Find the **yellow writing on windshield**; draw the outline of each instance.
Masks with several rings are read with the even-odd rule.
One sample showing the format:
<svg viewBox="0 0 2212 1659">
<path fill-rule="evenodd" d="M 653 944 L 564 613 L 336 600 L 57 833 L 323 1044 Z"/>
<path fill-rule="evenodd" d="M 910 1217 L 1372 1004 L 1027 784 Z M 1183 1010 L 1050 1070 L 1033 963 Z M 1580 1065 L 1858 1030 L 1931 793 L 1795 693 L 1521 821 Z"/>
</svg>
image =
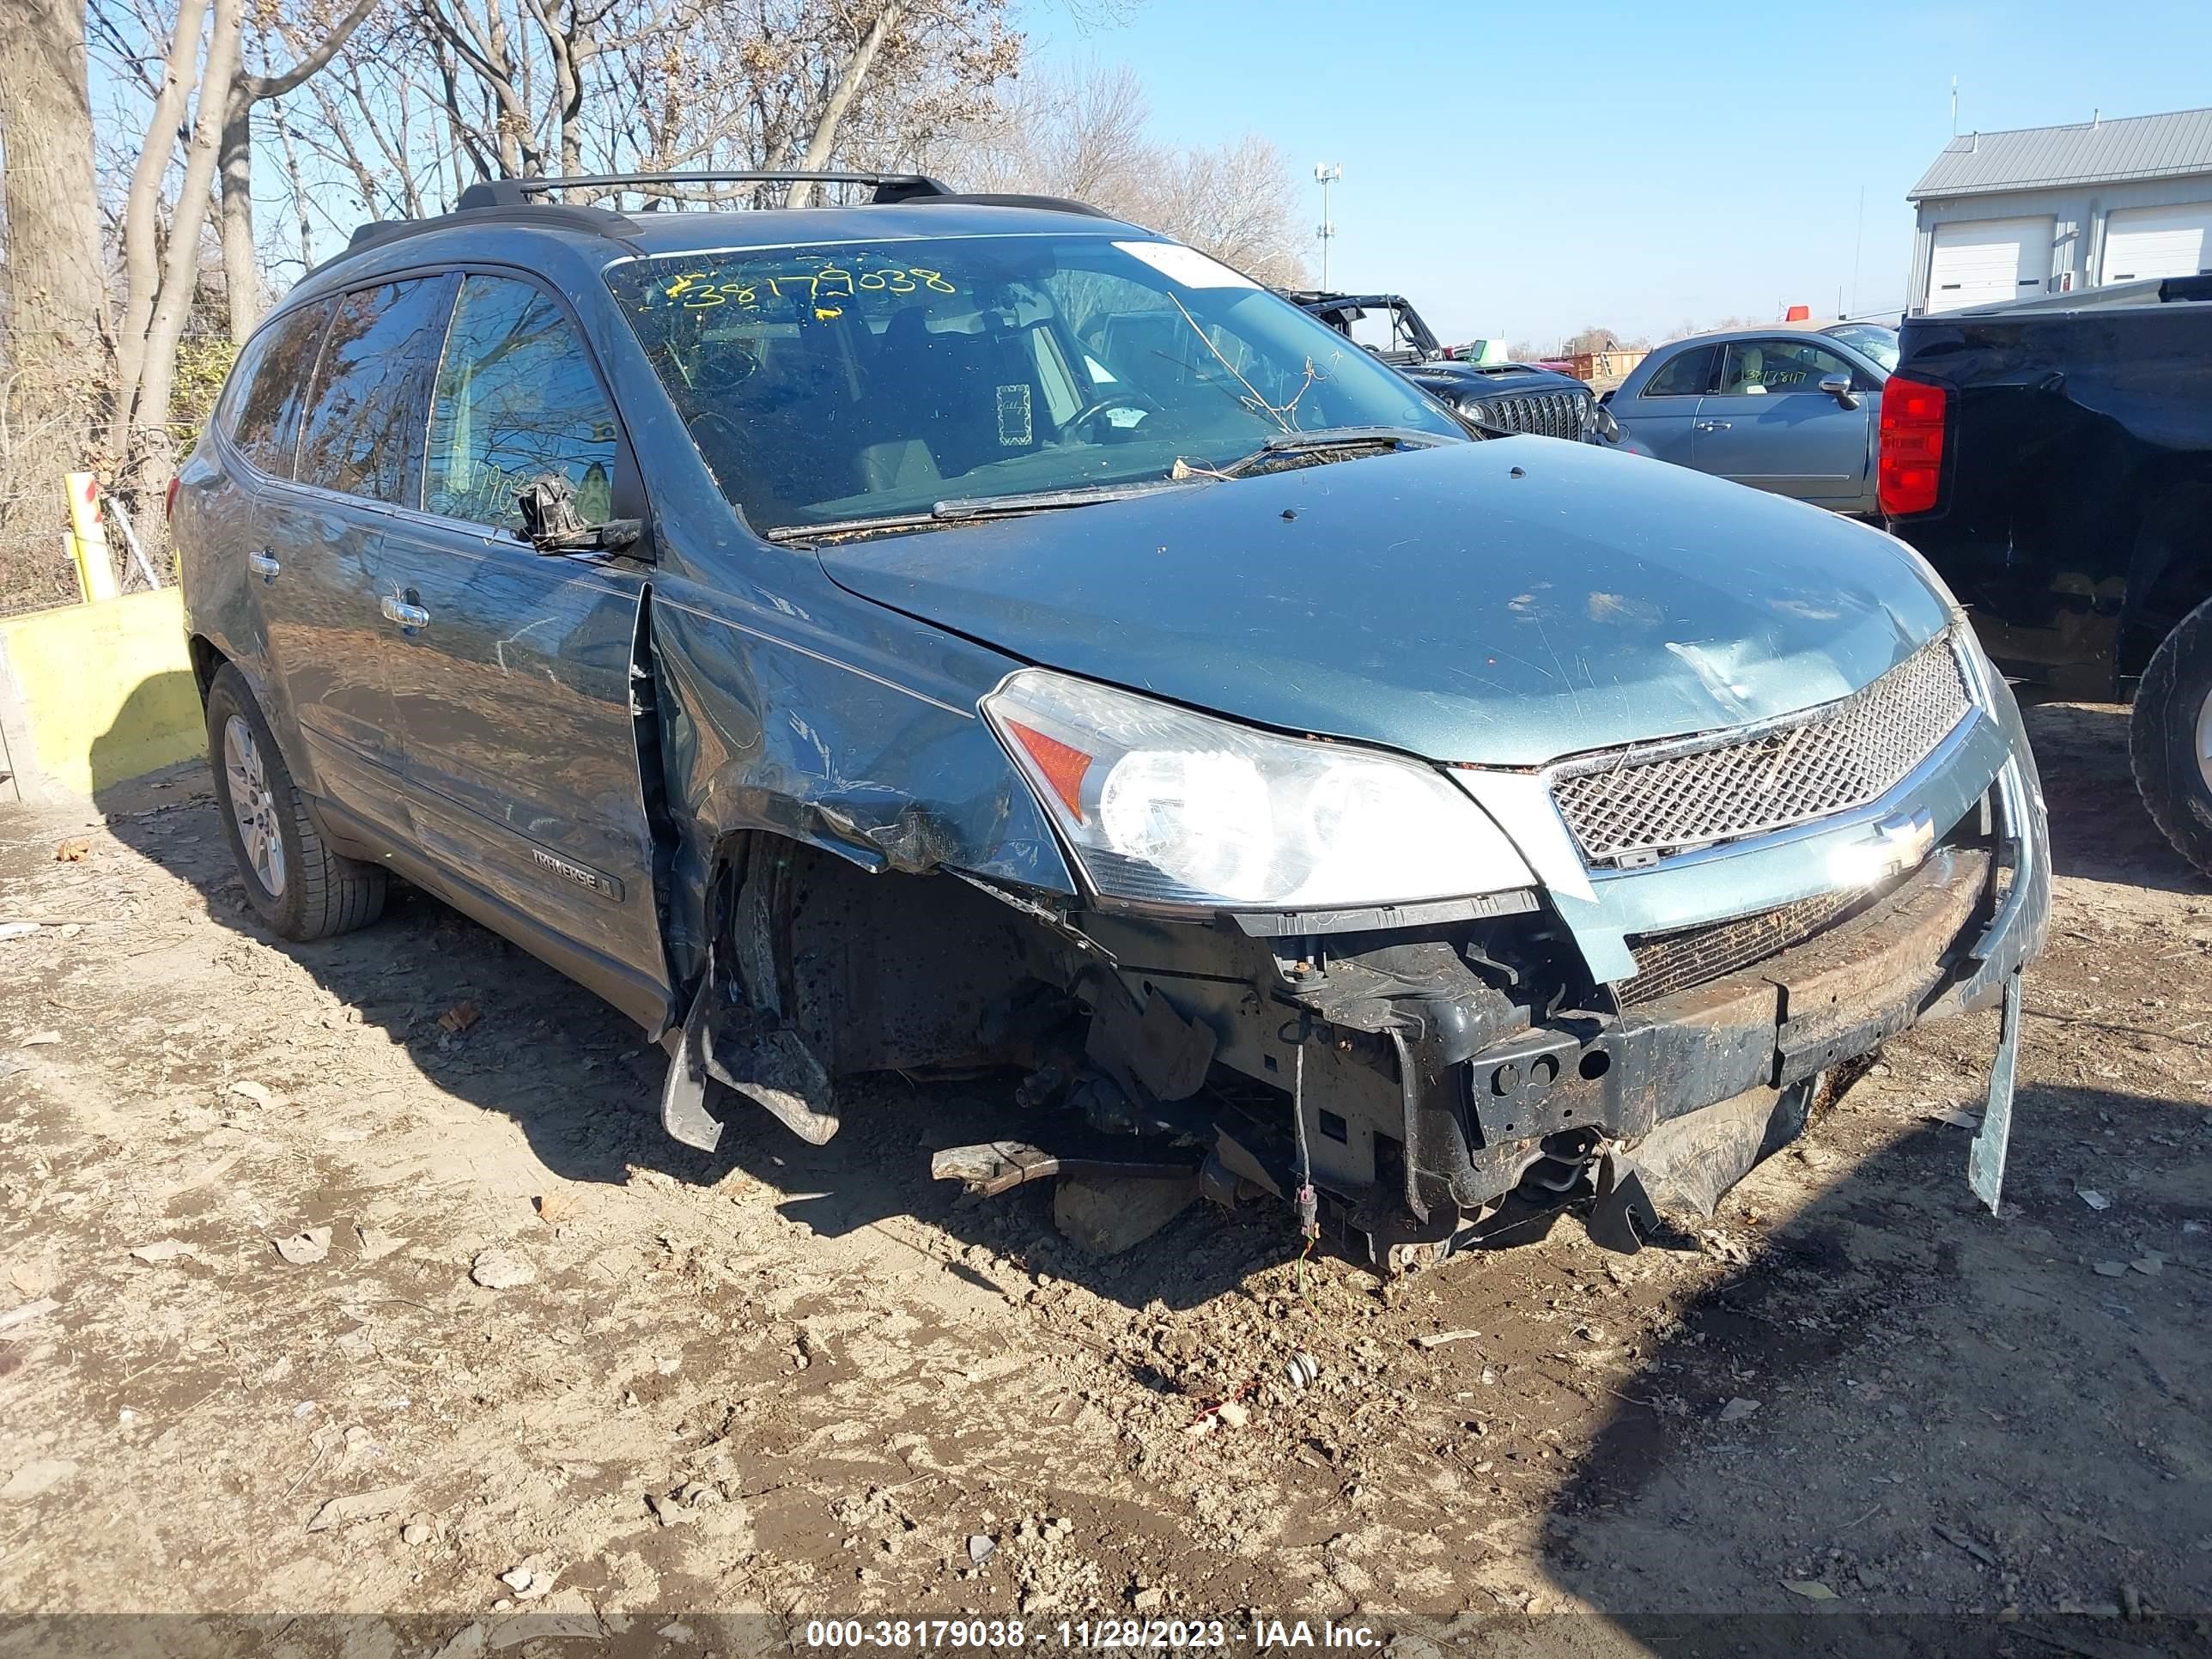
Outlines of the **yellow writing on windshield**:
<svg viewBox="0 0 2212 1659">
<path fill-rule="evenodd" d="M 824 302 L 879 291 L 902 295 L 924 292 L 951 295 L 960 291 L 941 271 L 917 267 L 873 267 L 857 272 L 833 264 L 817 270 L 757 274 L 730 278 L 715 272 L 688 272 L 672 276 L 659 290 L 663 298 L 678 301 L 685 308 L 703 309 L 728 305 L 757 307 L 766 301 L 804 298 L 823 318 L 840 316 L 842 308 L 827 306 Z"/>
</svg>

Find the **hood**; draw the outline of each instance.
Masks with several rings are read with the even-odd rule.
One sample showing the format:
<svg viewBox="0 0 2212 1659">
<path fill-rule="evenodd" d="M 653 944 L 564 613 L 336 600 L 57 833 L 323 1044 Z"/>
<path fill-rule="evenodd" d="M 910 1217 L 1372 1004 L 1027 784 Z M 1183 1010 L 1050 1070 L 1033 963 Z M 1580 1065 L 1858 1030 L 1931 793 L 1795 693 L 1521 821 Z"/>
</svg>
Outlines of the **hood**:
<svg viewBox="0 0 2212 1659">
<path fill-rule="evenodd" d="M 1759 720 L 1845 696 L 1875 679 L 1948 624 L 1949 603 L 1914 556 L 1881 533 L 1808 507 L 1639 457 L 1525 436 L 1453 445 L 1164 490 L 1131 500 L 849 544 L 818 552 L 829 577 L 847 590 L 1029 660 L 1271 727 L 1381 744 L 1441 762 L 1528 767 L 1576 751 Z"/>
<path fill-rule="evenodd" d="M 1584 383 L 1547 369 L 1523 364 L 1484 366 L 1450 360 L 1431 360 L 1405 367 L 1401 372 L 1427 389 L 1450 400 L 1464 397 L 1486 398 L 1540 391 L 1589 391 Z"/>
</svg>

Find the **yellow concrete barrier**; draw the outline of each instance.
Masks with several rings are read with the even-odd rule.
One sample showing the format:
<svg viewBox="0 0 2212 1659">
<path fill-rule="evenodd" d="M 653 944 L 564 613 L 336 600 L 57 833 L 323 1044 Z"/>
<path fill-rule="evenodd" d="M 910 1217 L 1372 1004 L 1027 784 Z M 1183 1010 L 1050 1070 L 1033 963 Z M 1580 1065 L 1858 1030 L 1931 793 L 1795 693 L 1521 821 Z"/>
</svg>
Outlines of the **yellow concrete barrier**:
<svg viewBox="0 0 2212 1659">
<path fill-rule="evenodd" d="M 185 645 L 179 589 L 169 588 L 0 619 L 0 762 L 13 778 L 0 786 L 0 799 L 49 799 L 70 795 L 95 797 L 110 786 L 204 752 L 203 716 Z"/>
</svg>

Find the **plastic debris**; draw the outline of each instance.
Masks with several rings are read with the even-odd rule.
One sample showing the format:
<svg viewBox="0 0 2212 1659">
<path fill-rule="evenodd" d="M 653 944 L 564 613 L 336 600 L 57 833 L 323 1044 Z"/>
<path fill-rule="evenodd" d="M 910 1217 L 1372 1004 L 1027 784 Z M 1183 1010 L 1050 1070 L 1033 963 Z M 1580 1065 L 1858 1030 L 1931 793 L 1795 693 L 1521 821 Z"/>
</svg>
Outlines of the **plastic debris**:
<svg viewBox="0 0 2212 1659">
<path fill-rule="evenodd" d="M 967 1550 L 971 1564 L 979 1566 L 987 1561 L 996 1553 L 998 1547 L 996 1540 L 987 1534 L 977 1534 L 969 1535 L 967 1540 Z"/>
<path fill-rule="evenodd" d="M 502 1291 L 532 1283 L 538 1276 L 534 1266 L 519 1253 L 501 1246 L 492 1246 L 480 1252 L 474 1260 L 470 1275 L 476 1284 L 489 1289 Z"/>
<path fill-rule="evenodd" d="M 305 1230 L 296 1234 L 271 1241 L 281 1257 L 288 1262 L 295 1265 L 306 1265 L 321 1261 L 328 1256 L 331 1237 L 331 1229 L 325 1226 Z"/>
<path fill-rule="evenodd" d="M 1740 1421 L 1748 1418 L 1761 1408 L 1761 1401 L 1742 1397 L 1737 1397 L 1729 1400 L 1718 1413 L 1718 1420 L 1724 1423 Z"/>
<path fill-rule="evenodd" d="M 1824 1583 L 1818 1581 L 1783 1581 L 1783 1588 L 1793 1594 L 1809 1601 L 1823 1601 L 1839 1599 L 1835 1592 Z"/>
<path fill-rule="evenodd" d="M 2082 1202 L 2094 1211 L 2102 1212 L 2111 1208 L 2111 1200 L 2102 1194 L 2094 1190 L 2076 1188 L 2076 1194 Z"/>
</svg>

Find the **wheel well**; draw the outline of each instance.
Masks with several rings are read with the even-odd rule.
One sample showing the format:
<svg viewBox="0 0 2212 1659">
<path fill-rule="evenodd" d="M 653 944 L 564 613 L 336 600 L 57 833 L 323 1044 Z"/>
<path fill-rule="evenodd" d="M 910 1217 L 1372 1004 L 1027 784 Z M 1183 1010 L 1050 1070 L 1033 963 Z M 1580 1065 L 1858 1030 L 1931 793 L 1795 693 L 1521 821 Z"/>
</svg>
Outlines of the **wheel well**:
<svg viewBox="0 0 2212 1659">
<path fill-rule="evenodd" d="M 2131 561 L 2128 597 L 2116 646 L 2115 672 L 2123 680 L 2140 677 L 2157 647 L 2179 623 L 2212 594 L 2212 483 L 2190 483 L 2167 490 L 2147 508 Z"/>
<path fill-rule="evenodd" d="M 229 660 L 215 645 L 203 635 L 194 635 L 188 641 L 188 649 L 198 690 L 204 708 L 216 673 Z"/>
</svg>

